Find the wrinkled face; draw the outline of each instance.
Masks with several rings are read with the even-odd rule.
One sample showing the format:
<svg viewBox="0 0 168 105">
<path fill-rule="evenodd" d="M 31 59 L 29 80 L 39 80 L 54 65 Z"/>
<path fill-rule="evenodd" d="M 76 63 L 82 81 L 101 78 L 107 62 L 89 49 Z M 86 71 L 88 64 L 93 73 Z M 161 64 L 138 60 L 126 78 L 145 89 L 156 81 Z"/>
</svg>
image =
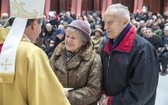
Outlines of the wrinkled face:
<svg viewBox="0 0 168 105">
<path fill-rule="evenodd" d="M 117 39 L 117 38 L 123 29 L 124 29 L 125 25 L 124 26 L 125 20 L 124 19 L 118 18 L 115 16 L 115 12 L 113 11 L 109 11 L 111 12 L 106 11 L 103 17 L 104 23 L 105 24 L 104 29 L 105 29 L 107 33 L 107 37 L 111 39 L 115 39 L 113 40 Z"/>
<path fill-rule="evenodd" d="M 66 30 L 65 40 L 65 44 L 66 50 L 67 50 L 73 53 L 74 52 L 76 52 L 82 45 L 82 41 L 80 37 L 76 31 Z"/>
</svg>

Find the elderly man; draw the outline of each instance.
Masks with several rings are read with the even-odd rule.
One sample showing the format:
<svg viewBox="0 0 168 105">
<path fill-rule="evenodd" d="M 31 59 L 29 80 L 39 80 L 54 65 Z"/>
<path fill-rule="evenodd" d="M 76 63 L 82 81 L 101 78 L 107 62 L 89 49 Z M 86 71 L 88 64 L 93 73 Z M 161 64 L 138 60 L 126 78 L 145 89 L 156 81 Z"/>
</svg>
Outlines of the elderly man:
<svg viewBox="0 0 168 105">
<path fill-rule="evenodd" d="M 45 53 L 39 48 L 33 44 L 33 43 L 41 31 L 41 27 L 44 5 L 45 0 L 10 0 L 10 4 L 12 17 L 16 17 L 11 28 L 0 28 L 0 105 L 71 105 L 65 96 L 64 91 L 62 86 L 58 80 L 50 66 L 48 59 Z"/>
<path fill-rule="evenodd" d="M 127 7 L 120 4 L 115 4 L 108 7 L 103 17 L 103 18 L 105 25 L 105 31 L 106 29 L 108 39 L 101 52 L 101 55 L 103 67 L 103 89 L 104 93 L 99 101 L 100 105 L 154 105 L 155 103 L 156 90 L 158 82 L 158 78 L 159 66 L 155 49 L 150 43 L 138 35 L 136 35 L 136 31 L 134 27 L 131 25 L 130 20 L 130 15 L 129 11 Z"/>
</svg>

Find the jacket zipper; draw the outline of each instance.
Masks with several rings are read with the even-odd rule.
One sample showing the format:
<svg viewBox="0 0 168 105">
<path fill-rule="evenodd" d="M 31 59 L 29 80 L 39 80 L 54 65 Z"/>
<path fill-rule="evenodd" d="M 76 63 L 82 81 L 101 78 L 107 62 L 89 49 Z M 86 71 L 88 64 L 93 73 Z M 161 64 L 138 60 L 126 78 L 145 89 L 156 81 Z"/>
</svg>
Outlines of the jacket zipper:
<svg viewBox="0 0 168 105">
<path fill-rule="evenodd" d="M 109 69 L 110 62 L 110 58 L 111 56 L 109 54 L 108 61 L 108 65 L 107 65 Z"/>
<path fill-rule="evenodd" d="M 109 77 L 108 73 L 109 74 L 110 61 L 111 55 L 109 55 L 108 58 L 107 70 L 106 74 L 107 72 L 106 76 L 107 76 L 106 80 L 106 84 L 109 84 L 108 83 Z M 108 86 L 109 85 L 107 85 L 106 89 L 107 87 L 107 93 L 109 93 Z"/>
</svg>

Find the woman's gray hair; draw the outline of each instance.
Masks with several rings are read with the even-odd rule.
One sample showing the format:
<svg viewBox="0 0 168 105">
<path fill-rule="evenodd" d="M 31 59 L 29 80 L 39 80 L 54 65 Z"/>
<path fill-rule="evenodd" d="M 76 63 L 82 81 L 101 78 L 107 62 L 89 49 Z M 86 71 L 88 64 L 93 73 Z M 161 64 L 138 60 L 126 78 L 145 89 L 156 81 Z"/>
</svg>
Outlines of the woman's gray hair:
<svg viewBox="0 0 168 105">
<path fill-rule="evenodd" d="M 127 18 L 129 23 L 130 21 L 130 13 L 127 6 L 121 5 L 123 4 L 117 3 L 119 4 L 114 4 L 109 6 L 106 11 L 106 14 L 108 11 L 109 14 L 114 12 L 115 10 L 115 16 L 120 19 L 122 19 Z"/>
<path fill-rule="evenodd" d="M 82 42 L 82 45 L 85 45 L 87 42 L 87 40 L 80 30 L 78 30 L 72 27 L 68 27 L 67 26 L 66 31 L 75 31 L 77 34 L 77 36 L 78 34 Z"/>
</svg>

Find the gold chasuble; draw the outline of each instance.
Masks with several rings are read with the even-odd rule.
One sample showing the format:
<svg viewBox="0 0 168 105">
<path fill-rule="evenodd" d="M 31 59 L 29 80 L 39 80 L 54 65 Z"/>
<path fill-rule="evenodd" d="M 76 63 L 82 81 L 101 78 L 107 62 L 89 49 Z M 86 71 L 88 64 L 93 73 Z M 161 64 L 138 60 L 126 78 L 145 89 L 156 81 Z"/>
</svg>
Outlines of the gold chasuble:
<svg viewBox="0 0 168 105">
<path fill-rule="evenodd" d="M 39 48 L 32 43 L 31 43 L 24 37 L 20 43 L 17 49 L 16 55 L 15 70 L 14 79 L 13 83 L 0 83 L 0 105 L 70 105 L 67 99 L 64 95 L 64 91 L 62 86 L 58 80 L 50 66 L 48 59 L 48 58 L 44 52 Z M 6 36 L 8 32 L 8 30 L 3 28 L 0 28 L 0 45 L 2 45 Z M 4 65 L 4 68 L 8 66 Z"/>
</svg>

